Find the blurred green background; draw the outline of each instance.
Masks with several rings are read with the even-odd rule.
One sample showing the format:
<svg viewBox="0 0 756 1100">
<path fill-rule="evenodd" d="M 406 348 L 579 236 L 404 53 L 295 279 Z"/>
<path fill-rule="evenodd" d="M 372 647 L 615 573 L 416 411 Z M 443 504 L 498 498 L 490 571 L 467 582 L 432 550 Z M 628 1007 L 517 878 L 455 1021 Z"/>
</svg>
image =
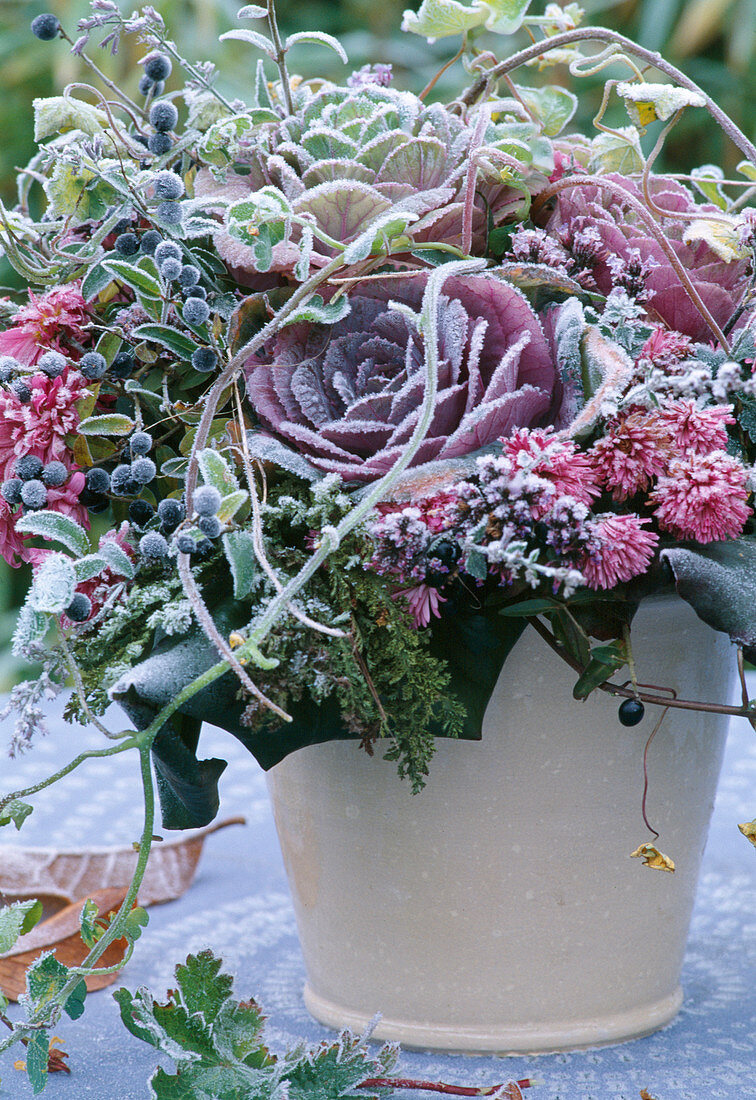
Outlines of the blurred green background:
<svg viewBox="0 0 756 1100">
<path fill-rule="evenodd" d="M 588 21 L 617 29 L 649 49 L 658 50 L 712 94 L 752 139 L 756 139 L 756 0 L 582 0 Z M 15 203 L 14 167 L 25 164 L 33 153 L 31 103 L 37 97 L 58 94 L 68 82 L 90 78 L 87 70 L 62 41 L 40 42 L 30 34 L 29 22 L 43 11 L 54 11 L 74 40 L 77 20 L 89 14 L 89 0 L 0 0 L 0 86 L 3 108 L 3 139 L 0 145 L 0 195 L 7 204 Z M 423 39 L 400 33 L 402 9 L 420 4 L 398 0 L 276 0 L 283 32 L 317 29 L 340 37 L 356 69 L 368 61 L 392 62 L 397 85 L 419 92 L 458 47 L 457 39 L 442 39 L 429 48 Z M 153 0 L 180 51 L 191 60 L 213 59 L 221 71 L 221 87 L 232 95 L 246 98 L 257 56 L 246 44 L 233 41 L 218 44 L 219 34 L 240 24 L 235 17 L 243 0 Z M 728 173 L 741 158 L 702 112 L 688 111 L 676 130 L 664 163 L 669 170 L 685 171 L 704 162 L 719 163 Z M 7 650 L 17 608 L 25 593 L 28 577 L 25 569 L 11 570 L 0 560 L 0 691 L 6 691 L 21 672 Z M 93 44 L 90 48 L 99 65 L 133 96 L 141 71 L 136 63 L 145 51 L 133 39 L 125 38 L 117 57 Z M 290 69 L 305 76 L 319 74 L 342 80 L 344 71 L 336 55 L 324 49 L 302 46 L 292 55 Z M 582 107 L 574 125 L 587 129 L 600 101 L 600 90 L 606 75 L 624 76 L 625 70 L 618 70 L 581 83 Z M 458 61 L 435 87 L 439 99 L 452 94 L 470 82 Z M 20 284 L 6 266 L 0 272 L 5 294 Z M 523 82 L 536 83 L 553 78 L 550 69 L 541 75 L 532 69 Z M 510 45 L 509 41 L 491 35 L 488 45 L 499 53 Z M 621 107 L 606 120 L 621 126 L 627 122 Z M 572 81 L 566 69 L 558 69 L 558 79 L 567 85 Z M 138 5 L 132 0 L 121 0 L 122 11 L 129 12 Z M 540 0 L 533 0 L 532 11 L 537 14 L 544 8 Z"/>
</svg>

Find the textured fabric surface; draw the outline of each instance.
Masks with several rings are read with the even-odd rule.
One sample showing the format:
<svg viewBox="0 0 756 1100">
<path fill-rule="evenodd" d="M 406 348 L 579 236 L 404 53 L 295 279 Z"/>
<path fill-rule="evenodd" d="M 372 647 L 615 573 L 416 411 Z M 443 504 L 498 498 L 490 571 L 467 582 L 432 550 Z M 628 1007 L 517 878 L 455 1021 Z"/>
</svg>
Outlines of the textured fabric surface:
<svg viewBox="0 0 756 1100">
<path fill-rule="evenodd" d="M 558 1055 L 502 1059 L 403 1052 L 400 1071 L 408 1076 L 481 1086 L 533 1075 L 545 1083 L 525 1093 L 531 1100 L 637 1100 L 643 1087 L 657 1100 L 756 1099 L 756 852 L 737 831 L 737 823 L 756 817 L 756 736 L 745 721 L 734 721 L 731 730 L 683 974 L 685 1004 L 670 1026 L 650 1037 L 614 1047 Z M 206 726 L 200 745 L 200 755 L 220 755 L 231 762 L 221 781 L 221 816 L 245 813 L 248 827 L 229 829 L 207 838 L 194 885 L 181 900 L 150 908 L 150 922 L 119 982 L 132 989 L 146 984 L 159 996 L 172 983 L 173 967 L 189 953 L 210 945 L 235 975 L 235 994 L 259 999 L 269 1018 L 269 1040 L 276 1051 L 302 1040 L 320 1040 L 333 1034 L 310 1019 L 301 1000 L 304 969 L 262 771 L 232 736 Z M 88 762 L 51 790 L 34 798 L 35 810 L 21 830 L 3 829 L 0 844 L 76 846 L 131 843 L 140 832 L 140 794 L 136 756 Z M 73 1022 L 64 1017 L 56 1028 L 70 1054 L 71 1075 L 53 1076 L 44 1095 L 54 1100 L 145 1100 L 156 1054 L 125 1031 L 109 989 L 90 996 L 84 1016 Z M 0 785 L 4 791 L 33 783 L 86 747 L 101 747 L 103 739 L 94 731 L 64 724 L 57 704 L 50 706 L 50 735 L 19 759 L 0 758 Z M 32 1095 L 27 1079 L 11 1067 L 19 1050 L 0 1056 L 0 1100 L 19 1100 Z M 4 749 L 11 734 L 11 722 L 0 723 L 0 743 Z M 122 716 L 113 711 L 111 729 L 125 728 Z"/>
</svg>

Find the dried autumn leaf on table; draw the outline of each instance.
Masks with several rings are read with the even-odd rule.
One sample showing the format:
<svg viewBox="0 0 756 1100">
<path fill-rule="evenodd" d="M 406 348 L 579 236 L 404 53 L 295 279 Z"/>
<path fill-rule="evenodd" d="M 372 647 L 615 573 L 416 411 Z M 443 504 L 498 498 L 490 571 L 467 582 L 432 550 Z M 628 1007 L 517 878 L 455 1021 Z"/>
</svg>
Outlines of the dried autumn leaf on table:
<svg viewBox="0 0 756 1100">
<path fill-rule="evenodd" d="M 674 873 L 675 869 L 675 865 L 673 860 L 660 851 L 653 845 L 647 843 L 639 846 L 636 850 L 631 853 L 631 858 L 635 857 L 642 858 L 645 866 L 656 869 Z"/>
</svg>

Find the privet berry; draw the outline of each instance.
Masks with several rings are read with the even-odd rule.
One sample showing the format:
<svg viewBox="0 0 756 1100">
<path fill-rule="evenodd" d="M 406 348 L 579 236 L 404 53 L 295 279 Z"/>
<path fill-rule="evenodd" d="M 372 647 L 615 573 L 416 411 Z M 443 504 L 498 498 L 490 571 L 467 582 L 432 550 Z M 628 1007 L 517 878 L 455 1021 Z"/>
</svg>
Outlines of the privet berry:
<svg viewBox="0 0 756 1100">
<path fill-rule="evenodd" d="M 150 152 L 157 156 L 162 156 L 169 152 L 174 142 L 168 133 L 157 132 L 149 137 L 147 142 L 147 146 Z"/>
<path fill-rule="evenodd" d="M 127 488 L 131 480 L 131 469 L 130 465 L 120 464 L 115 467 L 111 473 L 111 492 L 117 495 L 128 495 Z"/>
<path fill-rule="evenodd" d="M 153 180 L 155 196 L 162 200 L 176 200 L 180 198 L 184 195 L 185 189 L 183 181 L 180 176 L 171 171 L 166 170 L 157 173 Z"/>
<path fill-rule="evenodd" d="M 177 500 L 173 498 L 167 498 L 159 502 L 157 513 L 164 527 L 172 529 L 176 527 L 183 520 L 185 512 L 181 503 Z"/>
<path fill-rule="evenodd" d="M 183 216 L 182 208 L 180 202 L 164 201 L 157 206 L 155 213 L 158 218 L 167 225 L 175 226 L 181 223 Z"/>
<path fill-rule="evenodd" d="M 150 450 L 153 444 L 152 436 L 146 432 L 140 431 L 134 433 L 131 437 L 129 443 L 132 455 L 146 455 Z"/>
<path fill-rule="evenodd" d="M 183 265 L 178 279 L 179 283 L 182 288 L 187 288 L 195 286 L 199 281 L 201 274 L 200 270 L 195 266 L 190 264 Z"/>
<path fill-rule="evenodd" d="M 197 545 L 193 536 L 186 532 L 182 532 L 176 537 L 175 544 L 177 550 L 182 553 L 190 555 L 196 552 Z"/>
<path fill-rule="evenodd" d="M 160 133 L 167 133 L 175 129 L 178 122 L 178 111 L 174 104 L 169 101 L 163 100 L 154 103 L 150 109 L 149 120 L 154 129 Z"/>
<path fill-rule="evenodd" d="M 46 13 L 36 16 L 31 23 L 31 29 L 33 34 L 39 39 L 43 41 L 50 41 L 57 37 L 60 30 L 60 23 L 57 17 L 51 13 Z"/>
<path fill-rule="evenodd" d="M 140 499 L 130 503 L 128 511 L 130 520 L 138 527 L 142 527 L 148 523 L 155 513 L 153 506 L 149 502 Z"/>
<path fill-rule="evenodd" d="M 78 364 L 78 368 L 82 375 L 88 380 L 93 381 L 100 380 L 105 374 L 107 370 L 107 363 L 103 355 L 95 351 L 85 353 Z"/>
<path fill-rule="evenodd" d="M 201 515 L 197 521 L 197 525 L 203 534 L 209 539 L 216 539 L 220 535 L 222 528 L 221 523 L 216 515 Z"/>
<path fill-rule="evenodd" d="M 58 488 L 64 485 L 68 479 L 69 472 L 66 466 L 61 461 L 53 460 L 44 467 L 41 477 L 43 484 L 49 488 Z"/>
<path fill-rule="evenodd" d="M 59 376 L 63 371 L 67 364 L 67 360 L 65 356 L 58 352 L 54 351 L 48 351 L 41 356 L 37 364 L 37 368 L 49 377 L 53 379 Z"/>
<path fill-rule="evenodd" d="M 22 379 L 17 379 L 10 383 L 10 388 L 21 404 L 27 404 L 31 399 L 31 390 L 27 384 Z"/>
<path fill-rule="evenodd" d="M 222 499 L 221 495 L 218 489 L 210 485 L 202 485 L 195 490 L 193 502 L 195 513 L 200 516 L 214 516 L 220 506 Z"/>
<path fill-rule="evenodd" d="M 21 457 L 15 462 L 15 472 L 16 476 L 24 481 L 40 478 L 41 477 L 44 465 L 41 459 L 34 455 L 29 454 Z"/>
<path fill-rule="evenodd" d="M 47 503 L 47 489 L 41 480 L 35 479 L 24 481 L 20 489 L 21 502 L 29 509 L 36 510 L 44 508 Z"/>
<path fill-rule="evenodd" d="M 148 230 L 141 235 L 140 242 L 140 248 L 142 253 L 148 255 L 154 255 L 158 246 L 162 243 L 162 235 L 157 230 Z"/>
<path fill-rule="evenodd" d="M 92 612 L 92 603 L 89 597 L 84 593 L 76 592 L 71 602 L 65 611 L 66 616 L 73 622 L 84 622 L 88 620 Z"/>
<path fill-rule="evenodd" d="M 16 505 L 21 503 L 21 490 L 23 483 L 21 479 L 16 477 L 4 481 L 0 487 L 0 493 L 9 505 Z"/>
<path fill-rule="evenodd" d="M 167 541 L 162 534 L 151 530 L 141 537 L 139 544 L 139 549 L 140 553 L 145 559 L 155 561 L 161 560 L 167 557 L 169 549 Z"/>
<path fill-rule="evenodd" d="M 87 471 L 85 480 L 87 489 L 93 494 L 100 495 L 108 492 L 110 485 L 110 475 L 105 469 L 98 467 L 92 467 Z"/>
<path fill-rule="evenodd" d="M 214 350 L 208 347 L 199 347 L 193 353 L 191 359 L 192 365 L 194 369 L 201 373 L 206 373 L 210 372 L 215 368 L 217 361 L 217 356 Z"/>
<path fill-rule="evenodd" d="M 155 478 L 157 471 L 155 463 L 149 458 L 145 457 L 139 457 L 134 460 L 131 465 L 131 475 L 134 480 L 138 482 L 140 486 L 148 484 Z"/>
<path fill-rule="evenodd" d="M 203 286 L 198 285 L 183 289 L 183 294 L 186 299 L 193 298 L 200 298 L 204 300 L 207 299 L 207 291 Z"/>
<path fill-rule="evenodd" d="M 162 241 L 162 240 L 156 247 L 154 253 L 155 261 L 159 267 L 165 260 L 169 258 L 181 261 L 182 253 L 180 246 L 175 241 Z"/>
<path fill-rule="evenodd" d="M 134 256 L 139 250 L 139 239 L 135 233 L 131 232 L 124 232 L 117 237 L 114 243 L 114 249 L 120 255 L 126 257 Z"/>
<path fill-rule="evenodd" d="M 118 380 L 122 380 L 128 378 L 133 373 L 136 363 L 135 359 L 129 352 L 119 352 L 115 357 L 110 369 L 111 378 Z"/>
<path fill-rule="evenodd" d="M 188 324 L 196 326 L 203 324 L 208 319 L 210 312 L 209 307 L 205 301 L 200 298 L 192 297 L 186 300 L 183 307 L 183 318 Z"/>
<path fill-rule="evenodd" d="M 19 368 L 21 364 L 13 357 L 4 355 L 0 357 L 0 383 L 6 383 Z"/>
<path fill-rule="evenodd" d="M 171 282 L 177 279 L 180 274 L 182 266 L 180 261 L 171 257 L 167 257 L 163 262 L 159 264 L 159 271 L 161 275 L 167 282 Z"/>
<path fill-rule="evenodd" d="M 628 727 L 634 726 L 641 722 L 645 713 L 645 709 L 643 704 L 639 699 L 628 698 L 621 703 L 618 714 L 619 720 L 622 725 Z"/>
<path fill-rule="evenodd" d="M 166 80 L 172 71 L 172 63 L 170 59 L 166 54 L 160 53 L 154 53 L 145 60 L 144 65 L 144 73 L 151 80 L 155 82 Z"/>
</svg>

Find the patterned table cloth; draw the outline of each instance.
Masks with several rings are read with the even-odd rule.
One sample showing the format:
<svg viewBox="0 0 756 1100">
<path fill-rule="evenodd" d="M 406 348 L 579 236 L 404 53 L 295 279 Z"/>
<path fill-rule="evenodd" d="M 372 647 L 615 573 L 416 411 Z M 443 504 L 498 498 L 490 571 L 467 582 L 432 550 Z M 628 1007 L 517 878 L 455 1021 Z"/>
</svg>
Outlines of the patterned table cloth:
<svg viewBox="0 0 756 1100">
<path fill-rule="evenodd" d="M 531 1100 L 637 1100 L 643 1087 L 657 1100 L 756 1100 L 756 852 L 737 830 L 737 823 L 756 817 L 756 735 L 744 720 L 732 724 L 683 974 L 685 1001 L 679 1016 L 660 1033 L 622 1045 L 556 1055 L 504 1059 L 402 1052 L 401 1075 L 468 1085 L 493 1084 L 524 1077 L 537 1077 L 544 1083 L 525 1093 Z M 173 967 L 189 953 L 211 946 L 235 976 L 235 995 L 257 998 L 268 1016 L 268 1039 L 275 1052 L 304 1040 L 317 1041 L 333 1035 L 309 1018 L 301 999 L 304 971 L 291 904 L 261 769 L 230 734 L 205 726 L 199 755 L 224 757 L 231 763 L 221 780 L 221 816 L 245 814 L 248 826 L 230 828 L 207 838 L 194 885 L 181 899 L 149 908 L 150 922 L 118 983 L 133 989 L 146 984 L 159 997 L 172 983 Z M 32 799 L 36 808 L 19 833 L 8 827 L 0 835 L 0 843 L 31 846 L 128 845 L 140 835 L 141 800 L 136 753 L 121 757 L 87 762 L 65 780 Z M 148 1079 L 159 1055 L 125 1031 L 109 989 L 91 995 L 84 1015 L 74 1023 L 64 1016 L 55 1031 L 65 1042 L 72 1074 L 54 1074 L 44 1095 L 53 1100 L 144 1100 L 149 1096 Z M 0 787 L 4 792 L 38 780 L 85 748 L 101 747 L 104 739 L 93 730 L 65 724 L 58 703 L 50 705 L 50 734 L 17 760 L 0 757 Z M 20 1048 L 0 1056 L 0 1100 L 18 1100 L 33 1095 L 26 1076 L 12 1068 Z M 8 743 L 12 721 L 0 722 L 0 746 Z"/>
</svg>

